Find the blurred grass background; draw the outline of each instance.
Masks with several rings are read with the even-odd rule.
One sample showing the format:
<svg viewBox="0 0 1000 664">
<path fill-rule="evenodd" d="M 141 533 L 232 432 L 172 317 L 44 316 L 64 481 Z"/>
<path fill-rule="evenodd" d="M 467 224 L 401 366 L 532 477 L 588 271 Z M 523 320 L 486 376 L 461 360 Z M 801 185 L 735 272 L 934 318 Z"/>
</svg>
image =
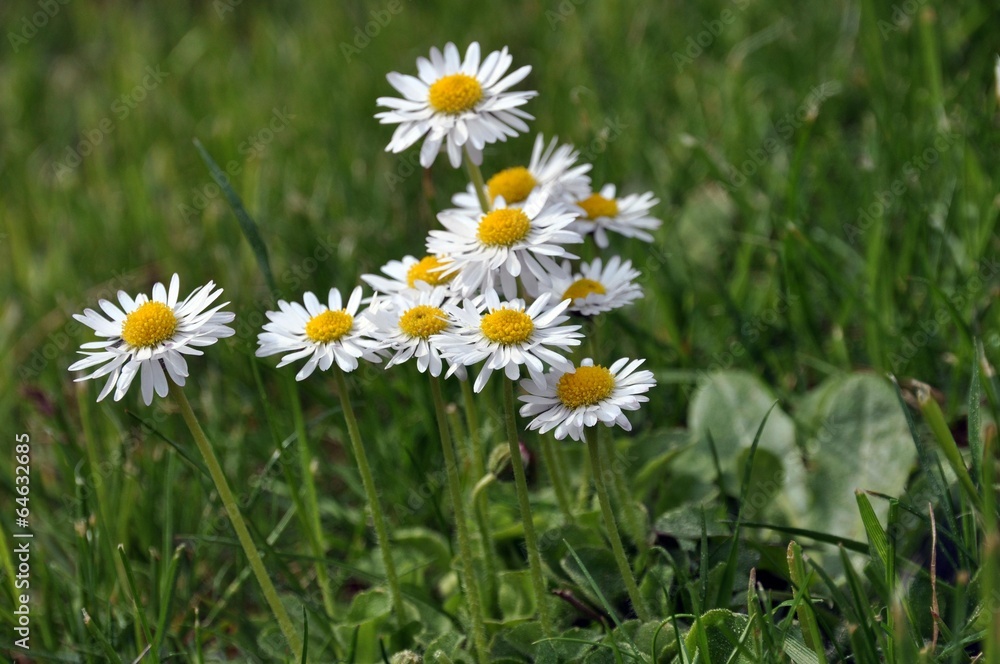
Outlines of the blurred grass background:
<svg viewBox="0 0 1000 664">
<path fill-rule="evenodd" d="M 238 312 L 239 335 L 193 362 L 190 388 L 233 479 L 254 477 L 291 427 L 282 377 L 251 358 L 254 337 L 271 300 L 237 224 L 191 143 L 197 137 L 225 170 L 263 231 L 282 297 L 352 285 L 390 259 L 423 252 L 423 238 L 464 178 L 440 159 L 428 175 L 416 168 L 416 151 L 396 156 L 382 151 L 392 131 L 373 120 L 377 96 L 395 94 L 385 80 L 387 71 L 411 72 L 430 46 L 479 40 L 486 51 L 509 45 L 516 66 L 531 64 L 533 129 L 575 143 L 594 164 L 593 183 L 615 182 L 623 192 L 653 190 L 664 225 L 653 244 L 615 243 L 644 273 L 645 301 L 601 328 L 606 356 L 645 355 L 662 380 L 639 427 L 682 425 L 690 386 L 703 370 L 746 367 L 786 395 L 801 393 L 830 374 L 857 369 L 888 371 L 930 383 L 956 417 L 967 387 L 976 336 L 994 363 L 1000 355 L 997 172 L 1000 165 L 992 28 L 1000 14 L 989 0 L 934 3 L 708 1 L 696 3 L 526 2 L 485 5 L 451 2 L 360 3 L 85 3 L 5 2 L 0 11 L 7 38 L 0 46 L 0 298 L 0 413 L 9 433 L 30 431 L 34 445 L 33 506 L 41 561 L 34 569 L 46 599 L 36 613 L 42 643 L 54 652 L 81 630 L 77 610 L 90 592 L 115 605 L 122 601 L 111 546 L 121 541 L 155 579 L 178 534 L 198 538 L 208 509 L 194 472 L 128 414 L 154 419 L 157 430 L 184 445 L 185 435 L 166 403 L 145 410 L 133 393 L 121 405 L 91 404 L 98 386 L 75 387 L 65 369 L 87 335 L 69 316 L 117 290 L 140 291 L 178 271 L 184 292 L 213 278 Z M 402 374 L 373 369 L 357 376 L 377 475 L 418 477 L 441 464 L 427 446 L 429 398 Z M 364 530 L 356 479 L 344 454 L 328 384 L 313 380 L 302 387 L 320 454 L 318 476 L 332 547 L 364 569 Z M 200 552 L 188 596 L 214 598 L 231 579 L 229 548 L 219 545 Z M 93 464 L 108 462 L 100 493 L 115 512 L 86 534 L 92 504 L 74 500 L 74 482 L 86 484 L 88 445 Z M 278 523 L 288 497 L 280 477 L 251 508 L 259 528 Z M 486 150 L 485 175 L 528 159 L 531 135 Z M 427 504 L 406 519 L 448 529 L 439 505 Z M 402 480 L 385 486 L 387 503 L 404 505 L 412 487 Z M 262 418 L 259 389 L 275 401 L 273 428 Z M 12 473 L 3 473 L 0 485 L 11 496 Z"/>
</svg>

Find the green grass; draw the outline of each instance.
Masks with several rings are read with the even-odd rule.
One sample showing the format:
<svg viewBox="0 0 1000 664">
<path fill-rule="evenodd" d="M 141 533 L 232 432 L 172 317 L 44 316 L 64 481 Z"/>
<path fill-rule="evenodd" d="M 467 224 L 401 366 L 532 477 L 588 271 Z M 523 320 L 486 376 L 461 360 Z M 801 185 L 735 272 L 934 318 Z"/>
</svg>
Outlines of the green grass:
<svg viewBox="0 0 1000 664">
<path fill-rule="evenodd" d="M 144 408 L 134 389 L 122 402 L 94 404 L 95 385 L 72 383 L 66 368 L 88 335 L 70 316 L 121 289 L 137 293 L 178 271 L 185 291 L 212 278 L 227 290 L 239 334 L 192 362 L 191 398 L 295 621 L 307 612 L 313 661 L 371 661 L 403 642 L 424 648 L 429 636 L 465 631 L 452 559 L 457 553 L 429 392 L 411 369 L 364 368 L 352 377 L 359 418 L 394 536 L 405 593 L 420 617 L 418 626 L 395 633 L 380 594 L 358 594 L 381 585 L 382 573 L 332 381 L 319 376 L 300 387 L 337 615 L 324 619 L 310 535 L 295 515 L 302 475 L 287 377 L 251 353 L 272 296 L 236 219 L 191 141 L 198 138 L 226 174 L 260 228 L 280 298 L 337 286 L 343 291 L 392 258 L 422 253 L 424 237 L 465 177 L 440 158 L 428 174 L 416 167 L 416 152 L 384 153 L 391 131 L 372 118 L 388 71 L 410 72 L 431 46 L 479 40 L 487 50 L 509 45 L 516 65 L 531 64 L 533 129 L 575 143 L 594 165 L 593 180 L 657 194 L 663 226 L 652 245 L 618 240 L 613 246 L 643 270 L 644 300 L 596 326 L 598 357 L 645 356 L 661 382 L 634 420 L 635 436 L 615 435 L 629 487 L 654 521 L 671 510 L 705 510 L 689 537 L 665 537 L 632 561 L 658 620 L 669 620 L 657 642 L 691 662 L 696 649 L 730 652 L 747 624 L 709 609 L 732 609 L 754 617 L 744 661 L 778 661 L 821 633 L 829 661 L 908 661 L 931 640 L 927 501 L 936 507 L 941 630 L 925 661 L 965 662 L 982 648 L 996 605 L 959 600 L 958 588 L 988 599 L 1000 586 L 981 551 L 996 551 L 995 500 L 973 511 L 911 398 L 908 403 L 920 449 L 897 513 L 876 497 L 861 540 L 899 515 L 891 575 L 865 557 L 840 556 L 796 535 L 807 556 L 794 565 L 812 579 L 807 593 L 792 584 L 785 553 L 791 534 L 743 527 L 739 556 L 717 524 L 737 520 L 740 485 L 675 453 L 681 445 L 708 446 L 688 433 L 695 387 L 715 370 L 744 369 L 762 380 L 792 417 L 807 470 L 818 472 L 805 403 L 818 384 L 851 372 L 894 373 L 908 398 L 918 382 L 931 386 L 979 488 L 992 484 L 998 384 L 991 371 L 973 372 L 981 343 L 983 366 L 1000 363 L 998 193 L 999 149 L 991 2 L 898 3 L 902 13 L 876 2 L 638 4 L 563 2 L 481 5 L 407 2 L 349 61 L 344 49 L 387 3 L 223 4 L 65 4 L 26 42 L 0 44 L 0 297 L 0 414 L 12 450 L 0 468 L 12 469 L 15 434 L 31 436 L 32 655 L 38 661 L 105 661 L 100 638 L 126 662 L 138 657 L 153 630 L 164 661 L 211 661 L 227 649 L 238 662 L 280 659 L 286 651 L 178 414 L 168 400 Z M 504 593 L 491 627 L 495 655 L 523 662 L 532 648 L 597 662 L 653 647 L 649 626 L 592 619 L 625 606 L 592 501 L 586 500 L 574 526 L 565 526 L 535 438 L 533 505 L 552 588 L 567 590 L 588 609 L 553 599 L 564 641 L 534 645 L 527 574 L 515 493 L 508 483 L 489 490 Z M 492 445 L 504 442 L 500 390 L 492 385 L 479 400 L 483 434 Z M 525 159 L 533 138 L 525 136 L 486 151 L 485 175 Z M 5 33 L 19 34 L 41 5 L 20 1 L 0 7 Z M 0 473 L 3 541 L 13 549 L 14 474 Z M 13 623 L 12 556 L 2 548 L 0 623 Z M 582 444 L 560 449 L 571 497 L 577 495 Z M 794 527 L 769 506 L 747 520 Z M 766 590 L 744 592 L 751 563 Z M 715 412 L 712 435 L 738 413 Z M 459 388 L 448 381 L 445 397 L 461 404 Z M 14 634 L 4 628 L 0 649 L 11 647 Z M 736 593 L 716 586 L 735 576 Z M 795 616 L 813 617 L 804 635 Z M 914 592 L 887 595 L 896 583 Z M 629 482 L 646 466 L 648 481 Z"/>
</svg>

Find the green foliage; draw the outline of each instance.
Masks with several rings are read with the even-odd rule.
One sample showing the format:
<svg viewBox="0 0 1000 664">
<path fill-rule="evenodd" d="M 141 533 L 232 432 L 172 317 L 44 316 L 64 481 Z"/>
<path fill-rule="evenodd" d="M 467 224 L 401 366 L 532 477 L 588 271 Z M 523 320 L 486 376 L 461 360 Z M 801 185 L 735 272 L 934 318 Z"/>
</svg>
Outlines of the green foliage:
<svg viewBox="0 0 1000 664">
<path fill-rule="evenodd" d="M 394 618 L 335 393 L 324 379 L 302 384 L 299 407 L 271 364 L 253 358 L 254 339 L 274 298 L 350 286 L 391 259 L 422 252 L 424 236 L 466 177 L 439 162 L 424 175 L 414 153 L 384 153 L 391 131 L 372 117 L 388 71 L 413 72 L 415 57 L 448 41 L 510 47 L 516 66 L 531 64 L 533 129 L 575 143 L 594 165 L 593 180 L 630 192 L 654 191 L 664 223 L 651 245 L 615 239 L 613 247 L 643 271 L 644 300 L 595 324 L 596 352 L 601 358 L 646 357 L 660 384 L 613 443 L 629 501 L 644 505 L 652 531 L 648 548 L 625 542 L 642 596 L 657 620 L 634 620 L 592 496 L 582 484 L 583 446 L 562 444 L 558 461 L 574 503 L 574 524 L 564 521 L 532 435 L 531 493 L 558 633 L 546 639 L 537 624 L 514 489 L 500 481 L 489 488 L 489 522 L 500 568 L 488 628 L 495 662 L 794 662 L 845 661 L 998 661 L 1000 581 L 995 496 L 1000 345 L 997 178 L 1000 165 L 994 73 L 994 7 L 984 0 L 892 7 L 873 2 L 786 4 L 715 0 L 677 5 L 559 2 L 501 4 L 410 2 L 380 24 L 388 3 L 251 3 L 223 0 L 202 4 L 64 4 L 24 38 L 45 3 L 3 3 L 7 51 L 0 58 L 0 256 L 0 358 L 0 415 L 10 431 L 31 435 L 32 653 L 39 661 L 86 662 L 144 661 L 291 661 L 180 420 L 170 403 L 94 402 L 94 385 L 74 385 L 65 371 L 77 346 L 93 339 L 70 317 L 121 289 L 136 293 L 178 271 L 184 289 L 214 278 L 237 313 L 237 336 L 193 360 L 189 391 L 289 613 L 308 638 L 309 660 L 371 662 L 408 647 L 432 662 L 472 662 L 441 457 L 427 392 L 408 368 L 364 367 L 353 376 L 354 398 L 387 515 L 409 623 Z M 0 522 L 0 622 L 13 635 L 16 563 L 9 508 Z M 531 135 L 486 150 L 485 175 L 525 159 Z M 499 394 L 486 390 L 479 401 L 482 439 L 494 445 L 502 428 Z M 325 553 L 300 513 L 311 509 L 303 473 L 312 473 Z M 299 414 L 315 464 L 295 459 Z M 0 494 L 16 496 L 10 461 L 3 460 Z M 792 536 L 803 547 L 791 574 L 785 552 Z M 333 616 L 318 585 L 317 566 L 327 572 Z M 915 393 L 941 412 L 929 428 Z M 752 459 L 754 434 L 775 401 Z M 448 381 L 444 398 L 460 404 L 460 392 Z M 462 461 L 466 491 L 479 481 Z"/>
</svg>

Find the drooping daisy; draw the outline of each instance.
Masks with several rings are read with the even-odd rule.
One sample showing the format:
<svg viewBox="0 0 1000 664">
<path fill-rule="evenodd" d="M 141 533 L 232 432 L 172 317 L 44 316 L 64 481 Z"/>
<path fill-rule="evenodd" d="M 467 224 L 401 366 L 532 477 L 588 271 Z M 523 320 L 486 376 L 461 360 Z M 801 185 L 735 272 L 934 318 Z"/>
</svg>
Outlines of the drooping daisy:
<svg viewBox="0 0 1000 664">
<path fill-rule="evenodd" d="M 386 365 L 386 369 L 416 357 L 417 369 L 422 373 L 428 372 L 435 377 L 440 376 L 443 366 L 440 350 L 435 341 L 435 335 L 443 334 L 454 327 L 452 319 L 443 307 L 454 303 L 454 296 L 440 288 L 431 288 L 421 283 L 418 289 L 400 292 L 369 309 L 369 318 L 372 323 L 371 335 L 378 347 L 391 351 L 393 355 Z M 460 365 L 456 371 L 464 381 L 465 377 L 464 366 Z"/>
<path fill-rule="evenodd" d="M 599 193 L 594 193 L 576 203 L 580 216 L 573 228 L 584 235 L 592 233 L 598 247 L 603 249 L 608 246 L 607 230 L 624 236 L 637 238 L 647 242 L 653 242 L 653 236 L 646 231 L 658 229 L 663 221 L 649 215 L 649 210 L 660 202 L 652 193 L 632 194 L 616 199 L 616 186 L 608 184 L 604 186 Z"/>
<path fill-rule="evenodd" d="M 426 256 L 420 259 L 407 255 L 401 260 L 391 260 L 379 269 L 386 277 L 373 274 L 361 274 L 361 279 L 379 293 L 390 295 L 404 291 L 418 288 L 422 283 L 432 287 L 445 287 L 456 277 L 457 271 L 448 269 L 448 264 L 442 259 L 432 255 Z"/>
<path fill-rule="evenodd" d="M 519 207 L 528 199 L 530 194 L 543 188 L 552 202 L 572 203 L 585 198 L 590 191 L 591 180 L 587 174 L 593 167 L 589 164 L 576 164 L 579 154 L 571 145 L 559 145 L 557 138 L 553 138 L 549 144 L 545 146 L 543 135 L 539 134 L 536 138 L 528 167 L 516 166 L 502 170 L 494 175 L 485 183 L 487 199 L 492 202 L 501 196 L 509 207 Z M 481 205 L 473 185 L 469 184 L 466 191 L 453 196 L 452 201 L 457 207 L 470 210 L 481 211 Z"/>
<path fill-rule="evenodd" d="M 583 440 L 585 428 L 596 426 L 599 421 L 609 427 L 617 425 L 627 431 L 631 431 L 631 424 L 623 412 L 638 410 L 641 404 L 649 400 L 644 394 L 657 383 L 649 370 L 635 371 L 644 361 L 621 358 L 608 367 L 597 365 L 590 358 L 582 360 L 580 366 L 566 371 L 555 369 L 547 374 L 543 387 L 532 381 L 521 381 L 521 387 L 528 392 L 518 398 L 524 403 L 520 410 L 521 417 L 534 417 L 527 428 L 545 433 L 555 428 L 556 439 L 568 437 L 578 441 Z"/>
<path fill-rule="evenodd" d="M 82 344 L 80 353 L 87 356 L 68 367 L 71 372 L 101 365 L 96 371 L 75 380 L 79 381 L 109 376 L 97 400 L 103 400 L 115 387 L 114 401 L 121 400 L 136 376 L 141 374 L 141 393 L 145 405 L 151 404 L 153 393 L 165 398 L 169 389 L 167 376 L 178 386 L 183 386 L 188 375 L 187 365 L 184 355 L 201 355 L 200 347 L 208 346 L 234 334 L 234 330 L 226 325 L 234 320 L 236 314 L 220 311 L 228 302 L 212 306 L 224 291 L 210 282 L 196 289 L 179 303 L 179 276 L 174 274 L 167 289 L 159 282 L 153 286 L 151 298 L 141 293 L 134 299 L 122 290 L 117 293 L 120 307 L 107 300 L 101 299 L 98 304 L 110 320 L 93 309 L 86 309 L 82 315 L 74 314 L 75 319 L 93 329 L 104 340 Z"/>
<path fill-rule="evenodd" d="M 430 50 L 430 59 L 419 57 L 417 61 L 418 77 L 391 72 L 386 78 L 405 98 L 379 97 L 376 104 L 391 109 L 375 114 L 382 124 L 399 124 L 385 150 L 395 153 L 405 150 L 426 135 L 420 154 L 420 164 L 426 168 L 430 167 L 444 143 L 452 166 L 457 168 L 461 165 L 463 148 L 467 149 L 477 166 L 482 160 L 482 150 L 485 145 L 516 136 L 529 129 L 524 121 L 534 117 L 519 108 L 538 93 L 531 91 L 508 92 L 510 87 L 522 81 L 531 70 L 531 66 L 524 66 L 505 76 L 513 61 L 506 48 L 492 52 L 480 64 L 480 48 L 477 42 L 470 44 L 462 61 L 456 46 L 449 42 L 441 53 L 436 47 Z"/>
<path fill-rule="evenodd" d="M 573 365 L 553 348 L 568 351 L 571 346 L 579 345 L 582 337 L 579 325 L 562 325 L 569 317 L 564 315 L 568 300 L 549 308 L 550 297 L 545 293 L 527 308 L 522 299 L 501 302 L 496 291 L 489 289 L 479 301 L 464 299 L 462 306 L 450 305 L 444 309 L 455 321 L 454 329 L 445 331 L 432 340 L 441 350 L 442 355 L 454 365 L 468 366 L 486 360 L 474 384 L 474 391 L 480 393 L 493 371 L 502 370 L 510 380 L 519 379 L 521 365 L 525 365 L 531 377 L 540 386 L 544 385 L 544 365 L 570 370 Z"/>
<path fill-rule="evenodd" d="M 381 361 L 369 336 L 371 324 L 366 317 L 357 316 L 362 297 L 362 289 L 359 285 L 353 291 L 345 308 L 338 288 L 330 288 L 326 306 L 311 292 L 305 292 L 302 304 L 278 300 L 279 311 L 267 311 L 266 315 L 270 322 L 263 326 L 264 332 L 259 334 L 256 356 L 263 357 L 278 354 L 285 354 L 277 366 L 282 367 L 305 357 L 309 359 L 294 377 L 300 382 L 312 374 L 317 367 L 322 371 L 330 369 L 334 362 L 345 372 L 355 371 L 361 358 L 377 363 Z"/>
<path fill-rule="evenodd" d="M 578 272 L 574 273 L 568 261 L 564 261 L 558 270 L 547 273 L 538 283 L 539 292 L 550 292 L 553 301 L 567 299 L 571 301 L 568 311 L 587 316 L 592 316 L 626 306 L 643 296 L 641 289 L 634 281 L 640 276 L 640 272 L 632 267 L 631 261 L 622 261 L 619 256 L 612 256 L 605 265 L 600 257 L 591 262 L 580 264 Z"/>
<path fill-rule="evenodd" d="M 577 258 L 561 245 L 583 242 L 581 234 L 569 229 L 576 217 L 568 208 L 559 204 L 545 205 L 545 195 L 532 196 L 522 208 L 508 207 L 502 198 L 496 199 L 497 207 L 489 213 L 458 209 L 445 210 L 437 215 L 445 230 L 430 230 L 427 246 L 429 253 L 446 257 L 446 262 L 458 273 L 452 285 L 467 296 L 480 291 L 494 288 L 498 279 L 506 298 L 514 298 L 517 293 L 516 278 L 521 277 L 529 289 L 547 270 L 555 267 L 554 258 Z"/>
</svg>

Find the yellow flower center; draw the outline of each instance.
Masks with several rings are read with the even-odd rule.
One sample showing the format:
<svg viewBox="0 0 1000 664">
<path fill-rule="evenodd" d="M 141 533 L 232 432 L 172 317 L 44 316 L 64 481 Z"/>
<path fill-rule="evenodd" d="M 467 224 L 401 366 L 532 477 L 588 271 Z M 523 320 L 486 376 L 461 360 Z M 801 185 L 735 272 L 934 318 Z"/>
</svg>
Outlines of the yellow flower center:
<svg viewBox="0 0 1000 664">
<path fill-rule="evenodd" d="M 583 278 L 576 281 L 567 288 L 563 295 L 562 299 L 572 299 L 570 300 L 583 299 L 593 293 L 602 294 L 606 294 L 606 289 L 599 281 Z"/>
<path fill-rule="evenodd" d="M 448 114 L 456 115 L 473 108 L 482 98 L 483 90 L 478 80 L 474 77 L 461 73 L 458 73 L 442 77 L 429 87 L 429 103 L 437 111 Z"/>
<path fill-rule="evenodd" d="M 327 310 L 309 319 L 305 327 L 305 334 L 311 340 L 317 343 L 329 343 L 339 340 L 350 332 L 353 326 L 354 317 L 345 310 Z"/>
<path fill-rule="evenodd" d="M 486 214 L 479 223 L 477 237 L 484 245 L 498 247 L 510 247 L 527 236 L 530 230 L 530 221 L 528 217 L 523 211 L 513 208 L 504 208 Z"/>
<path fill-rule="evenodd" d="M 409 336 L 426 339 L 435 334 L 442 332 L 448 326 L 448 320 L 444 311 L 437 307 L 429 305 L 418 305 L 406 311 L 399 320 L 400 329 Z"/>
<path fill-rule="evenodd" d="M 529 339 L 533 332 L 534 325 L 530 317 L 524 311 L 503 308 L 492 312 L 483 316 L 480 327 L 485 337 L 491 341 L 507 346 L 522 343 Z"/>
<path fill-rule="evenodd" d="M 598 366 L 582 366 L 577 368 L 574 373 L 566 373 L 558 381 L 556 391 L 559 400 L 570 409 L 575 409 L 596 404 L 609 396 L 614 388 L 615 382 L 614 377 L 606 367 Z"/>
<path fill-rule="evenodd" d="M 437 257 L 430 255 L 425 257 L 410 267 L 406 277 L 408 284 L 412 289 L 417 281 L 423 281 L 432 286 L 437 286 L 445 284 L 451 281 L 457 273 L 455 272 L 446 274 L 436 269 L 445 265 Z"/>
<path fill-rule="evenodd" d="M 579 207 L 583 208 L 587 215 L 587 219 L 594 220 L 600 217 L 615 217 L 618 213 L 618 207 L 615 199 L 609 199 L 604 197 L 599 194 L 594 193 L 587 198 L 577 203 Z"/>
<path fill-rule="evenodd" d="M 491 201 L 501 195 L 508 204 L 519 203 L 526 200 L 537 184 L 537 181 L 527 168 L 519 166 L 503 170 L 491 177 L 486 184 Z"/>
<path fill-rule="evenodd" d="M 172 309 L 162 302 L 148 301 L 127 316 L 123 322 L 121 336 L 124 341 L 132 347 L 141 348 L 154 347 L 171 337 L 176 329 L 178 321 Z"/>
</svg>

